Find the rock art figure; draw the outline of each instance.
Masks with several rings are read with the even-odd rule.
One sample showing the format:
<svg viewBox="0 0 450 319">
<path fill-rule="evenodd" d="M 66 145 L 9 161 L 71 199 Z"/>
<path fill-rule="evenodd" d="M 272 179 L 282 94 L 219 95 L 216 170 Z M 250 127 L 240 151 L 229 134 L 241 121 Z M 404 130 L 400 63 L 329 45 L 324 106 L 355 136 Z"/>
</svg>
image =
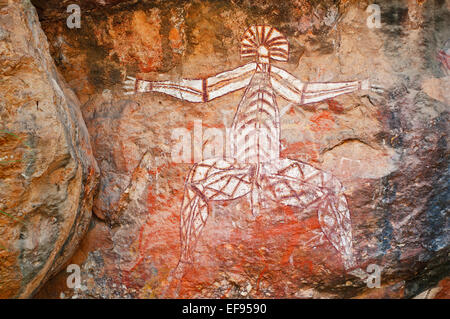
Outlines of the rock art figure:
<svg viewBox="0 0 450 319">
<path fill-rule="evenodd" d="M 248 196 L 253 215 L 258 215 L 263 201 L 273 201 L 298 208 L 298 214 L 313 207 L 317 210 L 322 232 L 340 254 L 345 268 L 350 269 L 356 266 L 352 249 L 352 232 L 350 214 L 341 183 L 329 173 L 320 170 L 300 161 L 280 157 L 280 121 L 276 95 L 299 105 L 314 103 L 359 90 L 378 89 L 370 86 L 368 80 L 346 82 L 304 83 L 289 73 L 271 63 L 274 61 L 287 62 L 289 53 L 289 45 L 287 39 L 275 28 L 265 25 L 251 26 L 244 34 L 241 44 L 241 57 L 255 60 L 233 70 L 202 79 L 183 79 L 178 82 L 164 81 L 149 81 L 128 77 L 125 82 L 126 94 L 160 92 L 189 102 L 200 103 L 210 101 L 237 90 L 245 90 L 234 117 L 230 136 L 232 145 L 231 157 L 208 159 L 194 165 L 187 176 L 183 202 L 181 206 L 181 255 L 177 267 L 171 275 L 179 281 L 183 275 L 185 267 L 193 262 L 193 256 L 196 244 L 207 221 L 210 211 L 209 206 L 212 201 L 229 201 Z"/>
</svg>

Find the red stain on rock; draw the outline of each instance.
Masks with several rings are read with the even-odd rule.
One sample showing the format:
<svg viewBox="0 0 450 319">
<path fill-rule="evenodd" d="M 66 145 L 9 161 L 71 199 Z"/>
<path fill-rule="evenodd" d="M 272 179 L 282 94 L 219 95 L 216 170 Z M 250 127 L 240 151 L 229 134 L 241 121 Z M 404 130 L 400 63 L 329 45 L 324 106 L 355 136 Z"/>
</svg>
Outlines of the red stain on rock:
<svg viewBox="0 0 450 319">
<path fill-rule="evenodd" d="M 174 28 L 171 29 L 169 33 L 169 38 L 171 46 L 174 49 L 180 49 L 183 43 L 182 42 L 182 38 L 178 29 L 174 27 Z"/>
<path fill-rule="evenodd" d="M 311 117 L 310 121 L 313 123 L 310 127 L 312 131 L 316 131 L 314 132 L 326 130 L 331 130 L 334 124 L 334 118 L 331 112 L 327 111 L 323 111 Z"/>
<path fill-rule="evenodd" d="M 148 212 L 149 214 L 153 214 L 155 210 L 155 207 L 157 203 L 157 200 L 153 192 L 152 186 L 149 186 L 148 189 L 147 202 Z"/>
<path fill-rule="evenodd" d="M 252 285 L 253 296 L 267 297 L 268 281 L 273 285 L 271 289 L 276 289 L 273 295 L 285 294 L 286 273 L 291 281 L 304 280 L 314 280 L 322 276 L 325 268 L 341 271 L 341 263 L 337 253 L 331 245 L 326 242 L 320 243 L 315 232 L 320 228 L 316 213 L 312 211 L 308 213 L 287 206 L 279 205 L 265 209 L 256 219 L 252 219 L 249 211 L 245 209 L 247 205 L 242 201 L 240 209 L 236 209 L 236 204 L 231 204 L 227 216 L 223 215 L 210 217 L 198 245 L 194 264 L 186 271 L 181 283 L 180 298 L 194 297 L 204 292 L 207 287 L 224 280 L 241 285 Z M 227 297 L 237 292 L 232 292 L 233 288 L 227 285 L 219 297 Z M 224 273 L 233 273 L 232 277 L 224 276 Z M 215 229 L 217 224 L 221 225 L 220 230 Z"/>
<path fill-rule="evenodd" d="M 319 143 L 303 141 L 299 142 L 293 143 L 287 145 L 280 153 L 283 158 L 301 159 L 306 157 L 308 161 L 315 162 L 318 160 L 320 145 Z"/>
<path fill-rule="evenodd" d="M 146 61 L 142 62 L 139 63 L 139 68 L 142 73 L 152 72 L 156 70 L 155 59 L 150 57 Z"/>
<path fill-rule="evenodd" d="M 330 110 L 335 113 L 342 113 L 344 111 L 344 107 L 337 101 L 335 99 L 331 99 L 326 101 L 328 105 Z"/>
<path fill-rule="evenodd" d="M 434 299 L 450 299 L 450 278 L 445 278 L 439 282 L 438 287 L 440 289 L 438 293 L 434 296 Z"/>
</svg>

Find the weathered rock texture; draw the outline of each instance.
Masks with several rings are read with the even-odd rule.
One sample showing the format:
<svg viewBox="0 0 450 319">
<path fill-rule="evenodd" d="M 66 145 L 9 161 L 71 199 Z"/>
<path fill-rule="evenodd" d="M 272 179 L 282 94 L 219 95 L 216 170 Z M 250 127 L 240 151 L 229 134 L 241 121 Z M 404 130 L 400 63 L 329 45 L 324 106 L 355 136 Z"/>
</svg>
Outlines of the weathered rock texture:
<svg viewBox="0 0 450 319">
<path fill-rule="evenodd" d="M 47 39 L 42 30 L 34 7 L 26 0 L 12 0 L 1 3 L 0 12 L 0 298 L 30 298 L 46 280 L 59 271 L 72 255 L 85 234 L 91 219 L 93 196 L 98 180 L 98 168 L 92 153 L 87 130 L 81 114 L 78 98 L 67 86 L 57 70 L 49 53 Z"/>
<path fill-rule="evenodd" d="M 52 55 L 60 71 L 79 97 L 101 172 L 101 184 L 93 209 L 98 218 L 72 261 L 82 267 L 82 287 L 74 291 L 64 285 L 68 273 L 62 272 L 41 291 L 40 297 L 162 297 L 171 271 L 176 265 L 179 255 L 179 215 L 185 177 L 192 164 L 173 163 L 171 153 L 175 143 L 171 138 L 173 128 L 182 127 L 192 130 L 195 120 L 202 120 L 203 128 L 228 128 L 243 91 L 203 104 L 186 103 L 161 94 L 140 94 L 131 97 L 123 95 L 122 82 L 127 75 L 139 75 L 149 80 L 172 80 L 204 77 L 242 65 L 239 54 L 240 38 L 250 25 L 266 23 L 274 26 L 287 36 L 291 48 L 289 61 L 282 66 L 303 81 L 337 81 L 369 78 L 386 89 L 383 94 L 349 95 L 301 108 L 280 99 L 278 103 L 285 114 L 282 119 L 282 156 L 301 160 L 336 175 L 345 187 L 352 220 L 353 244 L 359 268 L 365 270 L 370 263 L 383 267 L 380 289 L 370 289 L 362 279 L 345 272 L 338 254 L 328 241 L 315 241 L 314 234 L 318 227 L 316 215 L 303 216 L 299 221 L 290 207 L 273 207 L 253 221 L 246 200 L 215 205 L 197 246 L 195 263 L 183 278 L 179 297 L 278 297 L 301 298 L 376 297 L 397 298 L 412 297 L 434 286 L 448 275 L 448 224 L 449 182 L 448 163 L 449 77 L 439 53 L 450 36 L 449 1 L 380 1 L 382 27 L 368 28 L 367 1 L 245 1 L 165 1 L 128 1 L 110 5 L 106 2 L 81 1 L 83 17 L 80 29 L 67 29 L 65 21 L 68 15 L 62 6 L 41 5 L 41 21 L 50 41 Z M 449 286 L 444 280 L 431 296 L 445 296 Z"/>
</svg>

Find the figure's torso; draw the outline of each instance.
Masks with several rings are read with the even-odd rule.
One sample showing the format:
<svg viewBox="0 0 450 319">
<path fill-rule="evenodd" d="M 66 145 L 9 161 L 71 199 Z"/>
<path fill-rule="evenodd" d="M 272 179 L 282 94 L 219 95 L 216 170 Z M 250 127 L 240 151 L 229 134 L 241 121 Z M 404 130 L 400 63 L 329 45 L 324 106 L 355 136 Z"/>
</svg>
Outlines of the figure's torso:
<svg viewBox="0 0 450 319">
<path fill-rule="evenodd" d="M 232 147 L 232 154 L 239 162 L 248 163 L 260 163 L 269 162 L 275 159 L 279 158 L 280 147 L 279 146 L 280 133 L 279 112 L 274 91 L 271 84 L 270 79 L 269 65 L 258 65 L 256 71 L 251 80 L 240 102 L 234 118 L 231 131 Z"/>
</svg>

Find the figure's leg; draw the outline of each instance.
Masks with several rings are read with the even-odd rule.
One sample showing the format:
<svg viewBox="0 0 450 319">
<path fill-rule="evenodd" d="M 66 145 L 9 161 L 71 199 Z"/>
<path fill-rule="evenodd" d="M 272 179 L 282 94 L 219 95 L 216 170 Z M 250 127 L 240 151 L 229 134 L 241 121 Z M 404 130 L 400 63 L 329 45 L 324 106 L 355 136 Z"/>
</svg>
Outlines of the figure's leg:
<svg viewBox="0 0 450 319">
<path fill-rule="evenodd" d="M 253 216 L 256 217 L 258 216 L 260 212 L 261 206 L 260 206 L 262 198 L 261 197 L 261 191 L 259 187 L 259 185 L 254 184 L 251 191 L 250 196 L 250 201 L 251 211 Z"/>
<path fill-rule="evenodd" d="M 186 269 L 193 261 L 193 254 L 198 237 L 200 235 L 209 214 L 209 208 L 208 203 L 205 199 L 204 195 L 200 192 L 192 185 L 193 177 L 195 174 L 195 169 L 197 165 L 195 165 L 190 171 L 186 180 L 184 193 L 180 215 L 180 239 L 181 243 L 180 256 L 178 263 L 171 273 L 168 279 L 168 288 L 170 288 L 173 282 L 176 286 L 175 287 L 174 297 L 178 297 L 182 277 L 183 277 Z M 165 297 L 167 291 L 163 290 L 162 296 Z"/>
<path fill-rule="evenodd" d="M 317 209 L 319 223 L 323 232 L 327 238 L 335 248 L 341 255 L 345 268 L 348 269 L 354 266 L 354 261 L 352 249 L 352 236 L 350 215 L 346 199 L 343 192 L 343 188 L 340 182 L 330 174 L 317 169 L 307 164 L 301 162 L 288 159 L 281 159 L 265 165 L 263 178 L 264 184 L 264 188 L 269 199 L 291 206 L 298 207 L 304 210 L 309 208 L 313 208 Z"/>
<path fill-rule="evenodd" d="M 333 245 L 341 254 L 345 269 L 350 269 L 355 266 L 355 262 L 353 254 L 352 241 L 352 234 L 350 214 L 345 196 L 343 192 L 343 187 L 340 185 L 339 189 L 334 189 L 327 193 L 323 199 L 319 207 L 318 214 L 319 222 L 324 233 Z"/>
<path fill-rule="evenodd" d="M 194 186 L 189 182 L 185 187 L 184 197 L 181 209 L 180 231 L 181 241 L 181 251 L 180 262 L 185 262 L 187 263 L 192 262 L 193 254 L 196 242 L 205 224 L 209 214 L 209 210 L 208 203 L 204 195 Z"/>
<path fill-rule="evenodd" d="M 186 180 L 184 196 L 181 211 L 180 231 L 181 241 L 181 251 L 179 263 L 173 273 L 170 281 L 174 279 L 179 282 L 184 274 L 186 265 L 193 263 L 195 247 L 208 218 L 209 214 L 209 202 L 223 200 L 232 200 L 246 195 L 251 191 L 252 183 L 252 171 L 249 165 L 244 164 L 240 164 L 233 160 L 215 159 L 211 159 L 194 165 L 189 174 Z"/>
<path fill-rule="evenodd" d="M 261 203 L 263 200 L 262 192 L 260 182 L 259 176 L 261 167 L 260 164 L 257 164 L 251 167 L 252 171 L 252 176 L 254 176 L 253 181 L 253 183 L 251 187 L 250 196 L 250 204 L 251 210 L 253 217 L 257 217 L 259 215 L 261 208 Z"/>
<path fill-rule="evenodd" d="M 186 267 L 193 262 L 193 255 L 197 241 L 206 222 L 209 214 L 209 210 L 208 203 L 203 194 L 193 187 L 191 183 L 193 170 L 190 171 L 186 184 L 182 205 L 181 207 L 180 234 L 181 245 L 180 258 L 176 267 L 172 272 L 169 279 L 169 287 L 173 280 L 177 286 L 176 287 L 175 295 L 177 295 L 180 287 L 181 280 L 185 272 Z"/>
</svg>

